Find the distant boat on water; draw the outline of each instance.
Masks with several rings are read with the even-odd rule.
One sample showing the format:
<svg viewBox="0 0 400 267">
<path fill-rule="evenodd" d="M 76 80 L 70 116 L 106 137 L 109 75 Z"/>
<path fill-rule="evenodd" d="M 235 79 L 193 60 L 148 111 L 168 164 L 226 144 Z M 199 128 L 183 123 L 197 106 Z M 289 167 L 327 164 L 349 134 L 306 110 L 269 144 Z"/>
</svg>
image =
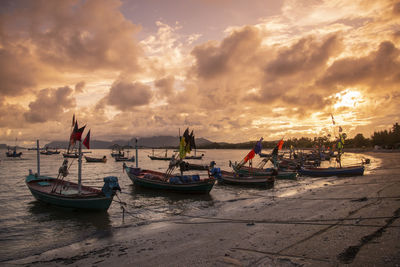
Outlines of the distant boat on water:
<svg viewBox="0 0 400 267">
<path fill-rule="evenodd" d="M 92 163 L 98 162 L 102 163 L 106 163 L 107 161 L 107 160 L 106 156 L 104 156 L 100 158 L 85 156 L 86 161 Z"/>
<path fill-rule="evenodd" d="M 154 149 L 152 149 L 152 155 L 148 155 L 148 157 L 152 160 L 162 160 L 167 161 L 171 160 L 172 156 L 168 156 L 168 155 L 167 151 L 168 152 L 167 148 L 165 151 L 165 155 L 164 156 L 156 155 L 154 153 Z"/>
<path fill-rule="evenodd" d="M 40 154 L 45 155 L 61 154 L 59 153 L 61 152 L 56 149 L 55 150 L 51 149 L 50 149 L 46 147 L 45 150 L 40 151 Z"/>
<path fill-rule="evenodd" d="M 5 153 L 7 157 L 17 158 L 18 157 L 22 157 L 20 156 L 24 153 L 20 152 L 17 152 L 17 150 L 16 145 L 15 147 L 11 149 L 12 148 L 8 147 L 8 151 Z"/>
</svg>

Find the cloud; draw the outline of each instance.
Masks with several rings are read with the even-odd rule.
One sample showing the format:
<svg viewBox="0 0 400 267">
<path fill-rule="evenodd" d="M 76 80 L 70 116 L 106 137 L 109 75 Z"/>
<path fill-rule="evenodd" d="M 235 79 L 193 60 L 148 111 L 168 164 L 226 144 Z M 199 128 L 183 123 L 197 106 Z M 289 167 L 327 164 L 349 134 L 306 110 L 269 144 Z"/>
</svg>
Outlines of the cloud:
<svg viewBox="0 0 400 267">
<path fill-rule="evenodd" d="M 173 76 L 168 76 L 166 77 L 165 77 L 155 81 L 154 84 L 159 90 L 159 95 L 162 97 L 169 97 L 173 95 L 174 95 L 174 84 L 175 80 Z"/>
<path fill-rule="evenodd" d="M 349 57 L 337 60 L 330 66 L 318 82 L 318 84 L 327 88 L 335 86 L 368 86 L 373 92 L 377 86 L 381 88 L 389 87 L 398 84 L 398 78 L 400 74 L 400 66 L 399 49 L 395 47 L 393 43 L 389 41 L 385 41 L 379 44 L 378 49 L 363 57 Z"/>
<path fill-rule="evenodd" d="M 40 69 L 40 65 L 36 63 L 27 50 L 20 47 L 13 47 L 8 49 L 0 48 L 0 96 L 17 96 L 23 93 L 28 89 L 36 86 L 38 82 L 43 76 L 38 69 Z"/>
<path fill-rule="evenodd" d="M 75 93 L 82 93 L 85 87 L 86 83 L 83 81 L 80 82 L 75 85 Z"/>
<path fill-rule="evenodd" d="M 151 87 L 142 83 L 138 82 L 133 83 L 128 81 L 116 81 L 112 86 L 109 93 L 106 97 L 107 101 L 107 104 L 113 106 L 122 111 L 132 111 L 136 107 L 137 107 L 149 104 L 152 97 Z"/>
<path fill-rule="evenodd" d="M 36 97 L 36 101 L 30 102 L 28 111 L 24 113 L 25 120 L 31 123 L 41 123 L 46 122 L 50 120 L 54 121 L 58 121 L 64 113 L 65 111 L 75 107 L 76 103 L 75 98 L 71 96 L 74 90 L 67 86 L 65 87 L 61 87 L 57 89 L 43 89 L 39 91 Z"/>
<path fill-rule="evenodd" d="M 26 110 L 21 105 L 15 104 L 8 104 L 3 100 L 5 99 L 0 98 L 0 128 L 23 128 L 25 124 L 24 123 L 24 116 L 22 115 Z"/>
<path fill-rule="evenodd" d="M 276 59 L 267 64 L 265 71 L 266 75 L 273 77 L 281 77 L 301 73 L 305 73 L 313 71 L 317 68 L 324 68 L 328 60 L 340 51 L 340 41 L 337 35 L 332 35 L 327 38 L 323 42 L 319 42 L 314 36 L 309 36 L 305 37 L 286 49 L 284 48 L 279 51 Z"/>
<path fill-rule="evenodd" d="M 121 2 L 116 0 L 107 1 L 103 0 L 74 1 L 50 2 L 44 0 L 32 1 L 22 1 L 1 1 L 0 7 L 8 12 L 0 12 L 0 78 L 2 82 L 0 88 L 0 94 L 14 96 L 36 88 L 45 84 L 54 84 L 61 81 L 64 85 L 63 76 L 73 73 L 77 76 L 104 70 L 122 72 L 138 73 L 142 70 L 137 60 L 144 54 L 135 37 L 140 28 L 129 21 L 120 13 Z"/>
</svg>

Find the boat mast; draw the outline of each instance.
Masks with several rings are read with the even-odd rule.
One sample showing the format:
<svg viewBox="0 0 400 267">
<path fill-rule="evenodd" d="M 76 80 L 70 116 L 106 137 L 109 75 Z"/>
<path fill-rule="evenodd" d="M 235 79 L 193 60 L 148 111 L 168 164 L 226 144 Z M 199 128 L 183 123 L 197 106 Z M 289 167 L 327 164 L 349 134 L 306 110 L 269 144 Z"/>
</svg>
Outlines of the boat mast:
<svg viewBox="0 0 400 267">
<path fill-rule="evenodd" d="M 138 168 L 138 148 L 137 144 L 138 140 L 139 139 L 135 138 L 135 156 L 136 168 Z M 153 153 L 154 155 L 154 151 L 153 149 Z"/>
<path fill-rule="evenodd" d="M 81 181 L 82 165 L 82 154 L 81 149 L 82 151 L 82 145 L 80 139 L 79 141 L 79 149 L 78 166 L 78 194 L 81 194 Z"/>
<path fill-rule="evenodd" d="M 40 175 L 40 160 L 39 145 L 39 140 L 37 140 L 37 174 L 39 178 Z"/>
</svg>

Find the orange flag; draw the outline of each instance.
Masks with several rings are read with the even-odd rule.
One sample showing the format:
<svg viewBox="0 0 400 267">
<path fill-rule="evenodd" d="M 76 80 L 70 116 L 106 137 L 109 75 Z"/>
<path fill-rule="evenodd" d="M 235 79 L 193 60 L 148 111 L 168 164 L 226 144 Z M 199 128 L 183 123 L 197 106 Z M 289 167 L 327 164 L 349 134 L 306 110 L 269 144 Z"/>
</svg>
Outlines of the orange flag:
<svg viewBox="0 0 400 267">
<path fill-rule="evenodd" d="M 282 138 L 278 143 L 277 146 L 278 146 L 278 150 L 281 150 L 284 142 Z"/>
</svg>

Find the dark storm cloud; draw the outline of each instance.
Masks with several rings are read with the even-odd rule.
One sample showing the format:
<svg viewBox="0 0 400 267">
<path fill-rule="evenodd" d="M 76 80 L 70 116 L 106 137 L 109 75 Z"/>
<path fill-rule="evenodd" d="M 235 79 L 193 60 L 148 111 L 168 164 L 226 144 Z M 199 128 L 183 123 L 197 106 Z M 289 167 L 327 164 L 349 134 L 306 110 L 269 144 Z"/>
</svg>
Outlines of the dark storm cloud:
<svg viewBox="0 0 400 267">
<path fill-rule="evenodd" d="M 29 103 L 29 111 L 25 112 L 24 116 L 27 121 L 33 123 L 42 123 L 48 121 L 53 120 L 57 121 L 64 113 L 67 110 L 75 107 L 76 103 L 75 99 L 71 95 L 74 90 L 67 86 L 56 89 L 41 89 L 36 96 L 36 100 Z"/>
<path fill-rule="evenodd" d="M 111 105 L 122 111 L 132 110 L 136 107 L 145 105 L 149 104 L 152 97 L 151 87 L 142 83 L 138 82 L 133 83 L 126 81 L 116 81 L 112 86 L 109 93 L 106 97 L 108 105 Z"/>
</svg>

